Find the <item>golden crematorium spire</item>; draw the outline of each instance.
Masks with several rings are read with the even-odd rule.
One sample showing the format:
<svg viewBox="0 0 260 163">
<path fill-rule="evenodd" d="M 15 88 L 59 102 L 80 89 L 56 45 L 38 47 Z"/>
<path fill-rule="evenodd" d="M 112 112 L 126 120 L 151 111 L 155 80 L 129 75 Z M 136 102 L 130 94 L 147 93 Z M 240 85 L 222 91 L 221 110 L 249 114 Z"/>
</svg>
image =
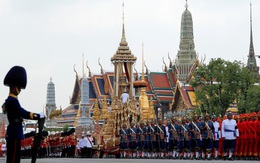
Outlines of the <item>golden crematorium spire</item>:
<svg viewBox="0 0 260 163">
<path fill-rule="evenodd" d="M 144 75 L 144 46 L 142 43 L 142 74 L 141 81 L 135 81 L 134 83 L 134 87 L 135 87 L 140 89 L 140 93 L 139 100 L 140 110 L 142 114 L 140 117 L 141 117 L 141 121 L 143 121 L 148 120 L 149 112 L 149 102 L 148 97 L 146 93 L 146 89 L 147 83 L 145 80 Z"/>
</svg>

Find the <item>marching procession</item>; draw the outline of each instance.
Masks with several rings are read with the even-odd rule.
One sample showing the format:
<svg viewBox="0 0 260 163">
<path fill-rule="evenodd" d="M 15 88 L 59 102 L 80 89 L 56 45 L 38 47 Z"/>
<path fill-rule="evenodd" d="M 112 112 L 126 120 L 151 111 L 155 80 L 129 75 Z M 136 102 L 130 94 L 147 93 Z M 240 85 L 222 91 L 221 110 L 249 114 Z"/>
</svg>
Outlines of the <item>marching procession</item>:
<svg viewBox="0 0 260 163">
<path fill-rule="evenodd" d="M 257 113 L 248 113 L 238 115 L 234 115 L 230 112 L 222 118 L 222 120 L 214 115 L 211 116 L 207 114 L 203 117 L 195 115 L 191 118 L 184 117 L 179 120 L 173 117 L 170 123 L 166 118 L 164 121 L 159 120 L 157 125 L 155 121 L 142 122 L 139 124 L 131 123 L 129 128 L 123 123 L 120 133 L 121 138 L 120 143 L 120 154 L 121 158 L 161 158 L 184 159 L 208 160 L 215 159 L 232 160 L 236 159 L 251 160 L 260 160 L 260 111 Z"/>
</svg>

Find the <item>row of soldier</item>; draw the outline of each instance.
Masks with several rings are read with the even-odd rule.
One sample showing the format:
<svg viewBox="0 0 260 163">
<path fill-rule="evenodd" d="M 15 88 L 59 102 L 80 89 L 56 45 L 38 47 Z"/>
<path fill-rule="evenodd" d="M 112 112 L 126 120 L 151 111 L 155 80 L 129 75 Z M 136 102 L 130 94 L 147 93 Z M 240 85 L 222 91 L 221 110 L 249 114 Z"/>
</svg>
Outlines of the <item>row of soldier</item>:
<svg viewBox="0 0 260 163">
<path fill-rule="evenodd" d="M 128 129 L 124 123 L 120 131 L 120 154 L 122 158 L 127 157 L 165 158 L 166 157 L 172 158 L 195 159 L 206 159 L 211 160 L 212 158 L 217 159 L 222 156 L 225 159 L 233 160 L 235 157 L 239 159 L 259 159 L 260 153 L 260 141 L 259 139 L 260 135 L 256 128 L 260 126 L 260 112 L 251 114 L 245 114 L 238 116 L 233 116 L 231 112 L 230 112 L 221 120 L 214 115 L 211 118 L 207 113 L 202 119 L 195 115 L 191 118 L 183 118 L 179 121 L 175 118 L 170 122 L 159 120 L 157 125 L 155 121 L 137 124 L 132 123 Z M 249 123 L 250 125 L 245 128 Z M 249 116 L 250 120 L 247 120 Z"/>
<path fill-rule="evenodd" d="M 39 154 L 38 152 L 38 157 L 75 157 L 76 151 L 77 139 L 74 133 L 73 129 L 67 132 L 57 132 L 54 134 L 46 135 L 42 141 L 40 147 Z M 26 134 L 25 133 L 25 137 L 26 138 L 21 141 L 21 157 L 24 158 L 30 158 L 31 156 L 34 139 L 34 132 Z"/>
</svg>

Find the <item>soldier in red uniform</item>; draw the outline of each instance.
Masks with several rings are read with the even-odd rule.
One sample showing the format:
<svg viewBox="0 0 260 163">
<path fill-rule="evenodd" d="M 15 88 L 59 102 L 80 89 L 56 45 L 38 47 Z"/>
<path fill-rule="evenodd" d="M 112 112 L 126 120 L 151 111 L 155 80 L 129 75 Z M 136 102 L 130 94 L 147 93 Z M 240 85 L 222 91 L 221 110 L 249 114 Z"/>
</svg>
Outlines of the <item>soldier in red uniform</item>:
<svg viewBox="0 0 260 163">
<path fill-rule="evenodd" d="M 219 141 L 219 153 L 218 151 L 220 159 L 222 156 L 223 158 L 224 153 L 223 155 L 223 139 L 221 134 Z M 220 128 L 222 128 L 222 121 L 226 119 L 226 116 L 223 116 L 221 121 L 220 117 L 219 119 L 218 117 L 218 121 L 220 125 Z"/>
<path fill-rule="evenodd" d="M 245 113 L 244 116 L 244 120 L 242 124 L 244 128 L 244 141 L 243 148 L 244 146 L 243 151 L 243 159 L 247 159 L 248 158 L 249 150 L 249 134 L 250 130 L 249 129 L 248 118 L 248 114 Z"/>
<path fill-rule="evenodd" d="M 254 117 L 255 121 L 254 120 L 253 128 L 255 132 L 255 133 L 254 137 L 255 136 L 253 148 L 253 156 L 255 160 L 260 160 L 260 154 L 259 156 L 260 150 L 259 152 L 260 144 L 260 129 L 259 131 L 260 127 L 260 110 L 258 113 L 254 113 Z"/>
<path fill-rule="evenodd" d="M 236 148 L 234 150 L 233 157 L 236 158 L 238 157 L 238 152 L 239 154 L 238 150 L 240 142 L 240 138 L 238 136 L 236 139 Z M 233 116 L 235 117 L 233 117 L 235 121 L 236 119 L 237 127 L 240 120 L 239 116 L 235 115 Z"/>
<path fill-rule="evenodd" d="M 71 147 L 70 148 L 70 152 L 69 156 L 71 157 L 75 157 L 75 153 L 76 147 L 77 139 L 74 133 L 73 132 L 70 136 L 70 143 Z"/>
<path fill-rule="evenodd" d="M 260 110 L 257 114 L 257 120 L 255 122 L 255 126 L 254 126 L 256 129 L 257 134 L 256 132 L 255 148 L 253 149 L 255 149 L 254 156 L 257 157 L 258 160 L 260 160 L 260 129 L 259 131 L 260 125 Z"/>
<path fill-rule="evenodd" d="M 45 137 L 44 139 L 41 143 L 40 148 L 40 157 L 46 157 L 47 153 L 47 140 Z"/>
<path fill-rule="evenodd" d="M 252 160 L 253 158 L 253 150 L 255 138 L 255 132 L 254 127 L 253 129 L 255 119 L 254 118 L 254 114 L 252 113 L 250 114 L 249 115 L 248 125 L 249 137 L 249 141 L 248 139 L 249 143 L 249 147 L 248 145 L 249 152 L 248 159 Z"/>
<path fill-rule="evenodd" d="M 242 152 L 243 146 L 242 147 L 243 141 L 243 128 L 242 124 L 243 120 L 243 116 L 241 113 L 238 117 L 237 125 L 239 132 L 239 137 L 237 138 L 236 147 L 237 145 L 236 150 L 236 156 L 238 160 L 240 160 L 242 156 Z"/>
</svg>

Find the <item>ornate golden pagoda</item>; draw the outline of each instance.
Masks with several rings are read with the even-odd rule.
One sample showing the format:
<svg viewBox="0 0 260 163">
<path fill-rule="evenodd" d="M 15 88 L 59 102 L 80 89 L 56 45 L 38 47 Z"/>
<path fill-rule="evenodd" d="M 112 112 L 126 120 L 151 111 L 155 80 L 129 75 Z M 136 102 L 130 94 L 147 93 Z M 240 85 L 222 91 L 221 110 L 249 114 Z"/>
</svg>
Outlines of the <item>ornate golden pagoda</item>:
<svg viewBox="0 0 260 163">
<path fill-rule="evenodd" d="M 107 104 L 105 98 L 101 105 L 102 110 L 102 114 L 99 118 L 104 120 L 98 140 L 101 136 L 103 139 L 100 145 L 105 149 L 109 149 L 115 147 L 119 147 L 120 140 L 119 131 L 123 123 L 130 127 L 131 120 L 132 118 L 132 122 L 138 122 L 138 116 L 140 116 L 140 120 L 144 121 L 155 117 L 154 112 L 155 111 L 151 112 L 152 107 L 149 103 L 148 97 L 146 94 L 145 86 L 148 84 L 144 80 L 143 67 L 142 70 L 142 80 L 138 81 L 141 87 L 141 91 L 139 99 L 140 109 L 138 109 L 137 105 L 138 103 L 135 99 L 135 95 L 133 67 L 137 59 L 131 52 L 128 46 L 125 35 L 124 22 L 124 11 L 123 13 L 122 36 L 121 41 L 117 50 L 115 54 L 112 56 L 111 61 L 114 66 L 114 80 L 112 100 L 111 106 L 112 110 L 108 112 Z M 129 97 L 126 103 L 122 103 L 121 98 L 121 94 L 128 91 Z M 97 117 L 94 112 L 93 120 L 97 120 Z M 153 113 L 151 116 L 150 112 Z"/>
</svg>

